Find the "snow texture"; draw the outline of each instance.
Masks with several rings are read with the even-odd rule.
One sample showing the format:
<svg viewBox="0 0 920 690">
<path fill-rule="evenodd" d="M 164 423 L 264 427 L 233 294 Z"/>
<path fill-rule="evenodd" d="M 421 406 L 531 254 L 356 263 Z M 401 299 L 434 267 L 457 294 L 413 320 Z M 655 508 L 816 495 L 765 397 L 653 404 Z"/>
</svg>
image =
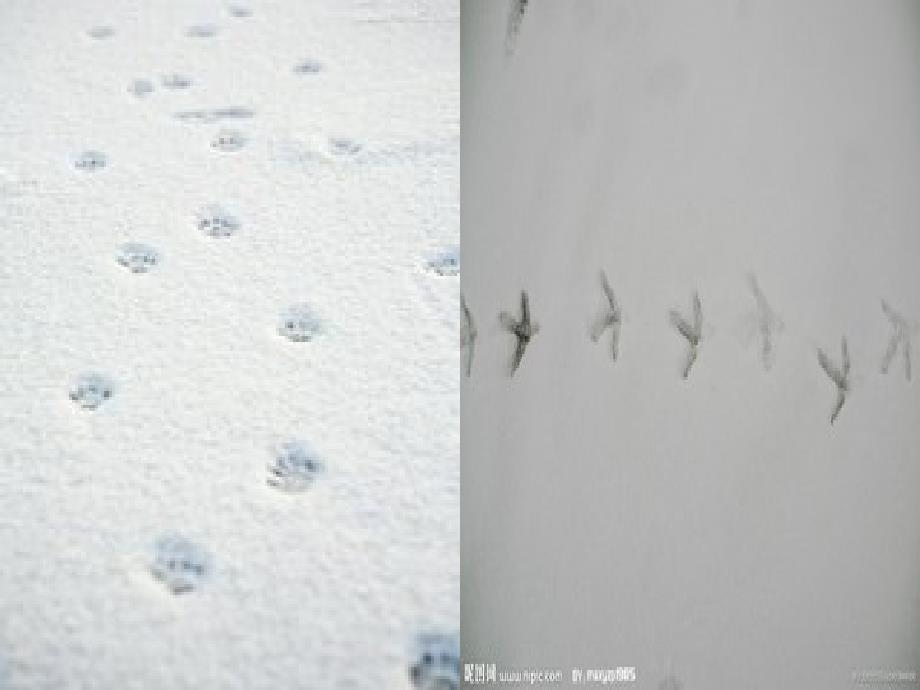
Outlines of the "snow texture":
<svg viewBox="0 0 920 690">
<path fill-rule="evenodd" d="M 471 376 L 462 378 L 463 659 L 488 659 L 505 668 L 637 667 L 637 688 L 658 688 L 673 667 L 676 678 L 661 687 L 716 690 L 837 689 L 851 686 L 854 669 L 920 670 L 920 384 L 905 375 L 908 325 L 920 316 L 920 3 L 900 0 L 530 0 L 467 0 L 462 12 L 463 296 L 479 327 Z M 508 358 L 515 341 L 495 318 L 504 309 L 516 322 L 522 289 L 540 326 L 513 378 L 508 378 Z M 590 337 L 604 299 L 597 285 L 603 270 L 624 313 L 615 365 L 606 335 L 595 345 Z M 699 352 L 686 381 L 682 376 L 695 341 Z M 830 420 L 842 389 L 847 399 L 832 426 Z M 701 328 L 697 330 L 693 292 L 700 296 Z M 843 336 L 852 368 L 844 372 Z"/>
<path fill-rule="evenodd" d="M 459 7 L 453 1 L 263 0 L 231 5 L 219 0 L 5 0 L 0 8 L 0 308 L 4 325 L 0 343 L 0 547 L 5 555 L 0 584 L 0 674 L 7 690 L 303 690 L 407 688 L 419 631 L 459 628 L 459 284 L 417 271 L 432 250 L 459 243 Z M 301 438 L 320 451 L 323 468 L 305 493 L 288 494 L 268 484 L 272 449 Z M 280 311 L 305 301 L 329 323 L 310 344 L 291 343 L 277 334 Z M 356 156 L 326 154 L 316 166 L 275 154 L 287 143 L 315 138 L 328 147 L 329 137 L 344 137 L 365 147 Z M 180 535 L 210 555 L 199 583 L 196 561 L 162 561 L 155 544 L 165 535 Z M 99 372 L 115 392 L 95 409 L 81 409 L 104 389 L 87 389 L 76 402 L 67 396 L 82 372 Z M 231 154 L 212 150 L 210 143 L 224 126 L 246 132 L 247 145 Z M 141 241 L 165 259 L 143 276 L 131 272 L 146 252 L 120 254 L 120 246 Z M 317 76 L 294 74 L 291 68 L 309 57 L 325 66 Z M 142 99 L 125 90 L 136 79 L 149 79 L 155 88 Z M 165 584 L 181 574 L 195 589 L 175 595 Z M 160 78 L 174 73 L 188 77 L 188 86 L 174 89 Z M 215 203 L 237 223 L 199 211 Z M 214 26 L 212 35 L 187 35 L 189 26 Z"/>
</svg>

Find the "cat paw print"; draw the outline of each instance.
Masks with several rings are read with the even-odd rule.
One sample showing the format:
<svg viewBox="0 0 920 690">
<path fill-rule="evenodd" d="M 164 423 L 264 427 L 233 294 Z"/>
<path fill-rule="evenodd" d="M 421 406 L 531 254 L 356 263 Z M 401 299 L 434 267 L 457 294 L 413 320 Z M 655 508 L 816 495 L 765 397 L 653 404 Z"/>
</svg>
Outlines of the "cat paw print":
<svg viewBox="0 0 920 690">
<path fill-rule="evenodd" d="M 322 471 L 323 465 L 316 451 L 308 444 L 302 441 L 290 441 L 282 444 L 275 450 L 275 456 L 273 462 L 268 465 L 268 476 L 266 480 L 268 485 L 281 491 L 289 493 L 302 493 L 311 487 L 318 474 Z"/>
<path fill-rule="evenodd" d="M 160 256 L 158 251 L 149 245 L 136 242 L 129 242 L 120 246 L 116 254 L 116 259 L 118 263 L 132 273 L 146 273 L 150 271 L 160 263 Z"/>
<path fill-rule="evenodd" d="M 191 592 L 199 589 L 211 571 L 210 556 L 204 548 L 181 535 L 175 534 L 168 534 L 161 537 L 155 542 L 149 567 L 152 577 L 161 583 L 170 593 L 177 595 Z"/>
<path fill-rule="evenodd" d="M 413 687 L 422 690 L 460 690 L 460 655 L 459 636 L 441 633 L 422 633 L 417 636 L 413 646 L 412 654 L 413 660 L 410 665 L 408 675 Z"/>
<path fill-rule="evenodd" d="M 237 216 L 219 204 L 213 204 L 199 210 L 196 223 L 199 231 L 208 236 L 218 238 L 230 237 L 238 233 L 241 227 L 241 223 Z"/>
<path fill-rule="evenodd" d="M 278 331 L 280 335 L 293 342 L 310 342 L 321 333 L 322 329 L 321 321 L 312 307 L 304 302 L 287 307 L 279 316 Z"/>
<path fill-rule="evenodd" d="M 108 158 L 105 153 L 97 150 L 87 150 L 74 157 L 73 164 L 75 169 L 83 172 L 92 173 L 100 171 L 107 167 L 108 163 Z"/>
<path fill-rule="evenodd" d="M 95 372 L 88 372 L 78 376 L 70 388 L 69 397 L 76 405 L 85 410 L 95 410 L 114 395 L 114 385 L 108 377 Z"/>
</svg>

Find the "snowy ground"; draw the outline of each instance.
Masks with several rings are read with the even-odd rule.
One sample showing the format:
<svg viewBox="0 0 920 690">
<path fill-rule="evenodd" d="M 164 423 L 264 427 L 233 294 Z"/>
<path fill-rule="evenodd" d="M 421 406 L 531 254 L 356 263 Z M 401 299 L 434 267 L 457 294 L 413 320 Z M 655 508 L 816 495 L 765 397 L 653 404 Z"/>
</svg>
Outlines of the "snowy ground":
<svg viewBox="0 0 920 690">
<path fill-rule="evenodd" d="M 0 6 L 0 315 L 0 448 L 0 688 L 56 688 L 397 688 L 405 686 L 414 637 L 428 631 L 457 632 L 459 611 L 459 410 L 457 324 L 458 278 L 425 271 L 426 261 L 459 241 L 459 22 L 456 2 L 217 0 L 98 1 L 8 0 Z M 322 467 L 307 491 L 287 494 L 268 484 L 273 449 L 296 438 L 314 447 Z M 185 564 L 192 590 L 173 595 L 152 573 L 157 539 L 175 532 L 199 546 L 202 561 Z M 108 377 L 113 391 L 95 410 L 83 409 L 67 396 L 76 378 L 90 371 Z M 308 303 L 321 329 L 309 342 L 294 342 L 278 333 L 284 310 Z M 120 245 L 140 241 L 156 251 L 149 271 L 135 274 L 116 260 Z"/>
<path fill-rule="evenodd" d="M 639 688 L 850 689 L 852 670 L 920 670 L 920 370 L 908 383 L 898 355 L 886 376 L 879 367 L 893 331 L 880 305 L 883 297 L 912 320 L 920 319 L 920 4 L 891 0 L 551 1 L 528 2 L 511 58 L 505 53 L 509 2 L 471 1 L 463 5 L 463 290 L 479 329 L 473 372 L 462 392 L 463 630 L 464 660 L 562 670 L 637 666 Z M 541 324 L 513 380 L 507 376 L 515 340 L 498 323 L 499 310 L 516 311 L 521 288 L 529 291 L 533 316 Z M 593 345 L 588 332 L 604 303 L 597 272 L 605 268 L 624 310 L 619 360 L 612 362 L 608 334 Z M 771 370 L 762 366 L 749 270 L 783 323 Z M 681 378 L 687 343 L 669 323 L 668 310 L 690 314 L 693 290 L 700 294 L 704 322 L 700 353 L 686 381 Z M 841 336 L 849 338 L 851 394 L 832 427 L 835 386 L 818 365 L 817 348 L 839 361 Z"/>
</svg>

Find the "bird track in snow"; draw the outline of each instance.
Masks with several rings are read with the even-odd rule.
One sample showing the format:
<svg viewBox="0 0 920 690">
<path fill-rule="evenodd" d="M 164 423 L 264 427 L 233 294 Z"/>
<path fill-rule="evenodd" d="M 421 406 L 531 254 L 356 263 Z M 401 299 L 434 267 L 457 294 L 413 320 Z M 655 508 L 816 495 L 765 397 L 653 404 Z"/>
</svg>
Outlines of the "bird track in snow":
<svg viewBox="0 0 920 690">
<path fill-rule="evenodd" d="M 622 321 L 622 311 L 605 272 L 601 271 L 600 275 L 601 287 L 604 293 L 606 300 L 604 312 L 596 321 L 591 331 L 591 340 L 596 343 L 607 329 L 611 329 L 611 353 L 614 361 L 618 359 L 620 332 Z"/>
<path fill-rule="evenodd" d="M 526 349 L 534 335 L 538 333 L 540 328 L 539 324 L 531 320 L 529 298 L 526 291 L 522 291 L 520 306 L 521 314 L 520 319 L 516 319 L 507 312 L 502 311 L 499 316 L 500 321 L 507 331 L 514 335 L 517 340 L 511 364 L 510 375 L 513 376 L 519 367 L 525 353 Z"/>
<path fill-rule="evenodd" d="M 677 310 L 670 310 L 670 319 L 672 324 L 688 342 L 688 350 L 682 375 L 684 379 L 688 378 L 690 370 L 698 357 L 699 347 L 701 341 L 703 320 L 701 303 L 698 293 L 694 292 L 693 297 L 693 309 L 692 322 L 688 322 Z"/>
<path fill-rule="evenodd" d="M 830 418 L 830 423 L 834 424 L 844 404 L 849 388 L 850 357 L 846 337 L 844 336 L 841 341 L 841 363 L 840 368 L 834 365 L 823 350 L 818 349 L 818 355 L 819 364 L 828 376 L 837 387 L 837 400 Z"/>
</svg>

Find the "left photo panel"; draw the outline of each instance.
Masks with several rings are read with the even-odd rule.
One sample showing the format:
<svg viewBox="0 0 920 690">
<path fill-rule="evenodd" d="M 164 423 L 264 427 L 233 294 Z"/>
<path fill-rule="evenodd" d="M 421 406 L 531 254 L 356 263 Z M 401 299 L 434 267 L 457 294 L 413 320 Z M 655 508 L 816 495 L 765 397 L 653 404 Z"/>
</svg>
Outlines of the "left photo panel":
<svg viewBox="0 0 920 690">
<path fill-rule="evenodd" d="M 461 299 L 460 290 L 460 9 L 458 0 L 72 0 L 4 0 L 0 9 L 0 500 L 0 689 L 301 690 L 459 688 Z"/>
</svg>

